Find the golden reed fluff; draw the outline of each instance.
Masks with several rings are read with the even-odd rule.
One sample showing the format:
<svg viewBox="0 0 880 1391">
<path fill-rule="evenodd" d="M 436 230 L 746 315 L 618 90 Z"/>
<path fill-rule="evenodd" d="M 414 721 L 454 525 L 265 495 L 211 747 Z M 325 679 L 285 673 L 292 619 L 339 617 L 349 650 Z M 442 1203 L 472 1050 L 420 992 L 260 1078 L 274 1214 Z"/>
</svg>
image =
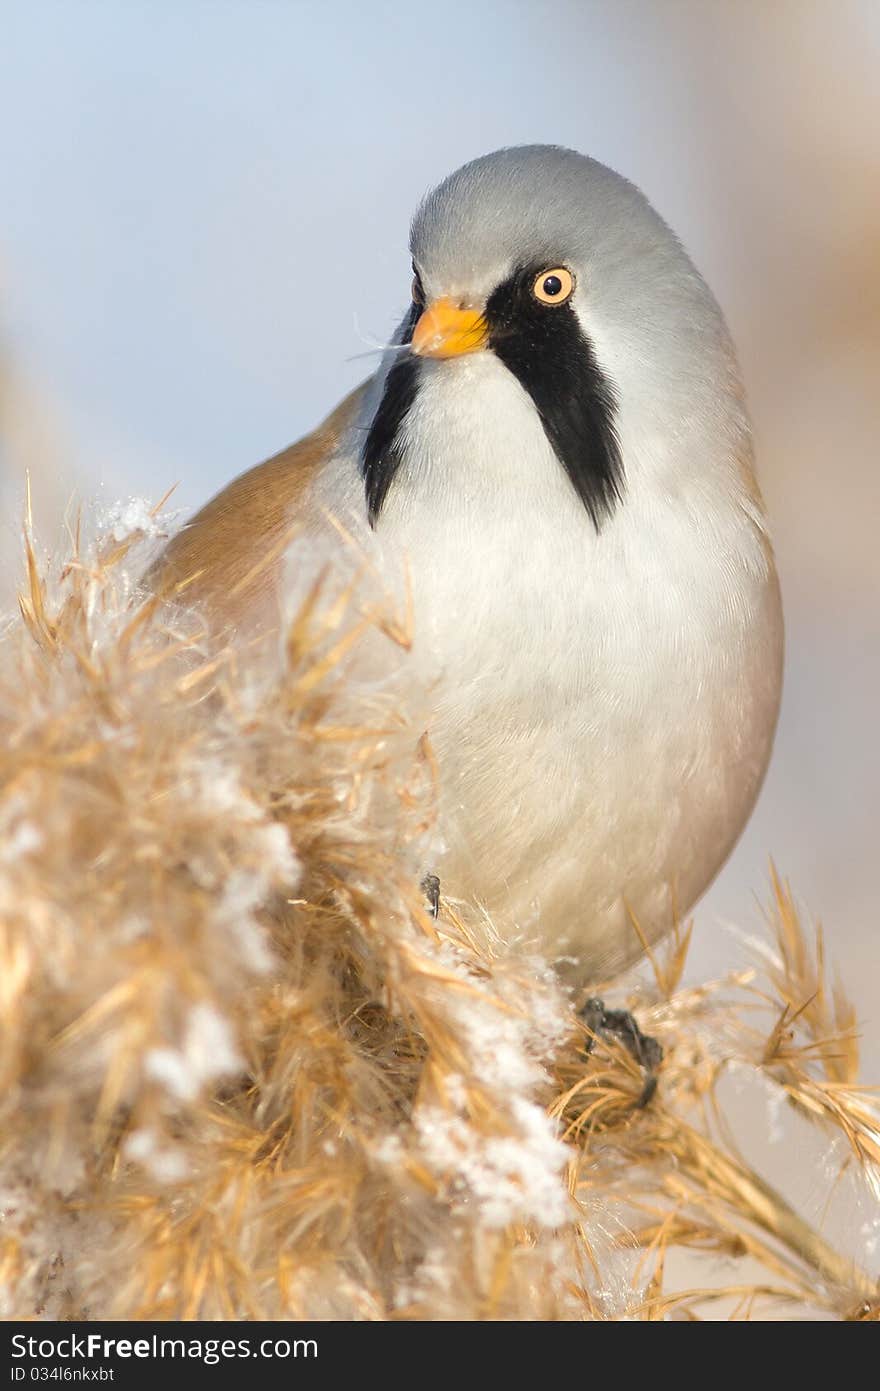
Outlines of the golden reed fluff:
<svg viewBox="0 0 880 1391">
<path fill-rule="evenodd" d="M 550 970 L 538 959 L 506 956 L 449 904 L 433 922 L 418 890 L 419 845 L 432 818 L 431 750 L 400 737 L 402 720 L 348 688 L 340 667 L 358 591 L 317 582 L 290 624 L 282 663 L 270 672 L 208 642 L 183 593 L 162 605 L 137 593 L 161 517 L 136 506 L 88 544 L 75 537 L 66 561 L 41 563 L 28 532 L 20 615 L 7 623 L 0 652 L 0 1110 L 0 1296 L 4 1316 L 69 1318 L 582 1319 L 743 1316 L 877 1318 L 877 1284 L 815 1229 L 787 1195 L 770 1187 L 736 1148 L 744 1107 L 766 1128 L 767 1107 L 800 1155 L 812 1129 L 828 1162 L 827 1185 L 875 1223 L 880 1159 L 879 1109 L 858 1083 L 854 1019 L 841 994 L 827 989 L 822 949 L 808 947 L 787 889 L 776 881 L 771 930 L 754 960 L 713 984 L 683 984 L 688 931 L 682 926 L 640 972 L 609 987 L 666 1049 L 657 1094 L 646 1109 L 635 1108 L 643 1082 L 627 1053 L 598 1039 L 588 1059 L 584 1029 Z M 401 650 L 409 640 L 405 615 L 362 614 Z"/>
</svg>

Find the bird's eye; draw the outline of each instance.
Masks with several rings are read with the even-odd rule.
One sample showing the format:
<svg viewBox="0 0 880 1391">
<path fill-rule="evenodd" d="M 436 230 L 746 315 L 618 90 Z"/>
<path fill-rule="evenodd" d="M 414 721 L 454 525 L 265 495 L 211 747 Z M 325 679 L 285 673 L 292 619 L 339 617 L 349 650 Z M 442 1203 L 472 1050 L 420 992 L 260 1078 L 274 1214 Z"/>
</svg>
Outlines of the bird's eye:
<svg viewBox="0 0 880 1391">
<path fill-rule="evenodd" d="M 412 282 L 411 291 L 411 296 L 414 303 L 420 307 L 424 306 L 425 300 L 424 292 L 418 272 L 415 272 Z"/>
<path fill-rule="evenodd" d="M 533 283 L 532 292 L 535 298 L 544 305 L 555 306 L 563 304 L 568 300 L 573 292 L 575 283 L 572 275 L 565 267 L 554 267 L 539 274 Z"/>
</svg>

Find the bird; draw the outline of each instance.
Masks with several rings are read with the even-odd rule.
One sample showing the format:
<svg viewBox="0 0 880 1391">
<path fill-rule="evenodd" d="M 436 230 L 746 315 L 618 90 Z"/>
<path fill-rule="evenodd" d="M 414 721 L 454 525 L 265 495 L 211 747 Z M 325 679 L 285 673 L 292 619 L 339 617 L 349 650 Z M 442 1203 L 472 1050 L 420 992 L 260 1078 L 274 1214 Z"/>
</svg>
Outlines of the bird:
<svg viewBox="0 0 880 1391">
<path fill-rule="evenodd" d="M 437 767 L 438 862 L 423 866 L 452 897 L 483 910 L 502 941 L 534 944 L 567 980 L 581 986 L 615 977 L 687 913 L 724 865 L 752 811 L 770 758 L 781 697 L 784 641 L 780 590 L 764 505 L 754 471 L 752 437 L 740 371 L 722 311 L 676 235 L 632 182 L 589 156 L 555 145 L 503 148 L 462 165 L 425 196 L 412 219 L 410 301 L 374 375 L 345 399 L 308 437 L 234 480 L 172 537 L 148 579 L 159 595 L 185 594 L 214 627 L 244 640 L 281 624 L 286 577 L 299 552 L 283 553 L 288 530 L 316 535 L 336 519 L 387 575 L 406 566 L 418 658 L 427 672 L 425 726 Z"/>
</svg>

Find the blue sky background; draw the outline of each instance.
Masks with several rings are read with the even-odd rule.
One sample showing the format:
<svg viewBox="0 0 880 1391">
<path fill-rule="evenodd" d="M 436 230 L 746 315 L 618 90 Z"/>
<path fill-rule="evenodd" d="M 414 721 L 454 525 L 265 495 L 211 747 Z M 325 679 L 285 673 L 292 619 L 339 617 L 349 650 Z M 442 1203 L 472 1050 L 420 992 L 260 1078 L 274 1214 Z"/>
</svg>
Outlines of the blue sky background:
<svg viewBox="0 0 880 1391">
<path fill-rule="evenodd" d="M 875 1045 L 880 1039 L 876 847 L 880 777 L 876 724 L 880 698 L 878 391 L 880 360 L 880 124 L 877 120 L 880 6 L 870 0 L 607 0 L 497 0 L 354 4 L 324 0 L 3 0 L 0 58 L 0 348 L 28 409 L 6 409 L 2 465 L 6 497 L 0 556 L 7 571 L 16 563 L 24 463 L 30 463 L 45 527 L 75 491 L 81 497 L 158 496 L 179 480 L 178 503 L 189 511 L 236 473 L 298 437 L 370 368 L 352 357 L 389 333 L 409 296 L 408 220 L 420 195 L 461 161 L 500 145 L 545 140 L 574 145 L 639 182 L 682 237 L 723 304 L 740 348 L 781 565 L 789 626 L 788 686 L 776 757 L 759 810 L 732 862 L 700 911 L 696 969 L 721 969 L 732 953 L 715 921 L 755 922 L 753 892 L 763 893 L 771 851 L 810 909 L 824 918 Z"/>
<path fill-rule="evenodd" d="M 742 195 L 775 197 L 755 144 L 786 144 L 786 130 L 764 131 L 749 92 L 779 48 L 790 64 L 797 46 L 768 5 L 739 5 L 760 18 L 751 26 L 735 23 L 736 5 L 541 2 L 322 3 L 288 0 L 6 0 L 0 80 L 5 111 L 0 138 L 6 192 L 0 246 L 5 328 L 21 364 L 40 379 L 62 419 L 70 465 L 110 483 L 154 491 L 179 478 L 182 505 L 306 429 L 366 368 L 349 358 L 389 331 L 408 295 L 407 228 L 414 205 L 428 187 L 463 160 L 504 143 L 549 140 L 587 150 L 640 182 L 683 236 L 735 321 L 739 314 L 739 279 L 774 247 L 743 223 Z M 735 166 L 717 127 L 740 127 Z M 807 78 L 792 65 L 785 77 L 791 100 Z"/>
</svg>

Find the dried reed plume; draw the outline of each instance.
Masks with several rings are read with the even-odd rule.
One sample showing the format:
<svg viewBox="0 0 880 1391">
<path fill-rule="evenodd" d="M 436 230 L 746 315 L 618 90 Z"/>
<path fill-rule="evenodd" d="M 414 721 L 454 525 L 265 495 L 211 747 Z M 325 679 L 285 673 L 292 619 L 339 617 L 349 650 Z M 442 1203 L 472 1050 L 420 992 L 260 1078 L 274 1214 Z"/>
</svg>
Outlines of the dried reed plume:
<svg viewBox="0 0 880 1391">
<path fill-rule="evenodd" d="M 631 1318 L 749 1316 L 876 1318 L 877 1284 L 738 1154 L 725 1083 L 761 1117 L 772 1100 L 784 1127 L 810 1124 L 861 1221 L 877 1210 L 880 1112 L 858 1081 L 853 1011 L 827 984 L 823 943 L 809 949 L 787 889 L 777 882 L 770 935 L 753 964 L 717 983 L 682 985 L 689 934 L 681 929 L 645 972 L 612 989 L 667 1050 L 656 1097 L 636 1110 L 643 1079 L 627 1053 L 599 1039 L 587 1059 L 584 1029 L 549 969 L 535 957 L 507 954 L 448 905 L 433 923 L 417 887 L 432 816 L 432 758 L 396 711 L 360 701 L 339 667 L 347 642 L 344 615 L 359 599 L 314 588 L 290 626 L 282 668 L 256 673 L 244 652 L 212 648 L 184 603 L 162 607 L 136 590 L 160 519 L 136 508 L 91 546 L 77 539 L 63 568 L 39 562 L 28 529 L 24 594 L 0 648 L 2 795 L 0 799 L 0 1295 L 5 1316 L 83 1318 Z M 387 643 L 407 647 L 406 622 L 376 616 Z"/>
</svg>

